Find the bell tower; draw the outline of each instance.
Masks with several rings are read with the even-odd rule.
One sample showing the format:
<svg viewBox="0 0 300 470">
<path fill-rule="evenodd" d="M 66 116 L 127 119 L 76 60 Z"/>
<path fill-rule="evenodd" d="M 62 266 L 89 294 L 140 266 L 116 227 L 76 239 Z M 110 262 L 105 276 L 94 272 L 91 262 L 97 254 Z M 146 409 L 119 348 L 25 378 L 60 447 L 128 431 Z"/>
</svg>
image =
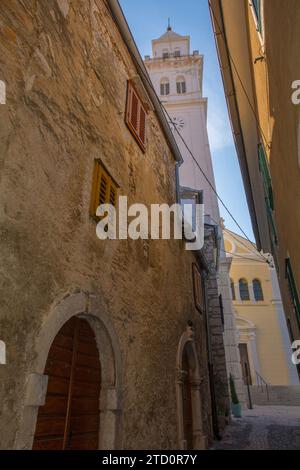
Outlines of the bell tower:
<svg viewBox="0 0 300 470">
<path fill-rule="evenodd" d="M 157 94 L 170 115 L 172 121 L 171 125 L 179 148 L 183 157 L 184 162 L 180 169 L 180 182 L 181 186 L 204 190 L 205 215 L 215 223 L 219 224 L 220 217 L 216 195 L 206 180 L 175 130 L 176 127 L 190 148 L 194 157 L 214 187 L 215 183 L 212 164 L 207 131 L 207 99 L 203 97 L 202 87 L 203 79 L 203 56 L 195 49 L 191 54 L 190 45 L 190 36 L 183 36 L 174 32 L 169 21 L 166 33 L 152 41 L 152 57 L 146 55 L 145 63 Z"/>
</svg>

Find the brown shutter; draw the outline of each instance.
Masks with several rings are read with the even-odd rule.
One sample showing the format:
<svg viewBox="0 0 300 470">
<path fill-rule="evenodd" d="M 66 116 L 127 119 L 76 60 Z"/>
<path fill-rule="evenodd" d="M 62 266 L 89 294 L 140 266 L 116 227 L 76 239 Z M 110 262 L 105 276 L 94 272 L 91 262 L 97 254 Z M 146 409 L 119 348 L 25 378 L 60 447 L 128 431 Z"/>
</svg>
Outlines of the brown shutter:
<svg viewBox="0 0 300 470">
<path fill-rule="evenodd" d="M 130 121 L 135 130 L 138 131 L 139 111 L 139 100 L 136 94 L 132 88 L 131 97 L 131 106 Z"/>
<path fill-rule="evenodd" d="M 146 149 L 146 131 L 147 117 L 147 113 L 132 83 L 129 80 L 128 85 L 127 100 L 126 119 L 126 123 L 132 133 L 136 139 L 144 153 Z"/>
<path fill-rule="evenodd" d="M 140 106 L 140 117 L 139 121 L 140 127 L 140 137 L 145 147 L 146 143 L 146 113 L 143 108 L 144 107 Z"/>
<path fill-rule="evenodd" d="M 110 192 L 110 202 L 109 200 L 110 204 L 112 204 L 115 208 L 116 204 L 116 198 L 117 196 L 115 188 L 112 186 L 111 185 Z"/>
</svg>

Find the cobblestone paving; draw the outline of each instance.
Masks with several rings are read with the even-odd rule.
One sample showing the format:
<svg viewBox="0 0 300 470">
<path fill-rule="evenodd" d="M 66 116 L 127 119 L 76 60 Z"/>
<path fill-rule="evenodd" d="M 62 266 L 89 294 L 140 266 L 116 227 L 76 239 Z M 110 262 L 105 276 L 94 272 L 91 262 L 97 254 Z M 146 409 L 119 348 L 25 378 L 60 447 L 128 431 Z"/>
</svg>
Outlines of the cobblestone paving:
<svg viewBox="0 0 300 470">
<path fill-rule="evenodd" d="M 215 443 L 213 449 L 220 450 L 300 450 L 300 407 L 278 406 L 255 406 L 253 410 L 244 411 L 242 419 L 233 419 L 231 424 L 227 427 L 222 441 Z"/>
</svg>

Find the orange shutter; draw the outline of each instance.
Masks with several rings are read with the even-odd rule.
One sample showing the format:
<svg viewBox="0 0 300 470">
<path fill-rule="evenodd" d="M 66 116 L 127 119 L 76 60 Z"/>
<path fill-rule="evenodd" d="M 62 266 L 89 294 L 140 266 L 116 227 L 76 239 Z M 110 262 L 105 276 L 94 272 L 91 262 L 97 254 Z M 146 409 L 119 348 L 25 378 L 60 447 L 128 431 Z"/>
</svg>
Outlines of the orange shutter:
<svg viewBox="0 0 300 470">
<path fill-rule="evenodd" d="M 108 186 L 109 182 L 107 175 L 102 171 L 99 183 L 99 201 L 98 199 L 99 205 L 104 204 L 108 202 L 107 199 Z"/>
<path fill-rule="evenodd" d="M 100 161 L 96 160 L 95 162 L 93 178 L 93 183 L 91 200 L 90 211 L 90 215 L 95 218 L 97 209 L 101 204 L 112 204 L 115 208 L 117 205 L 118 187 L 112 178 L 104 168 Z"/>
</svg>

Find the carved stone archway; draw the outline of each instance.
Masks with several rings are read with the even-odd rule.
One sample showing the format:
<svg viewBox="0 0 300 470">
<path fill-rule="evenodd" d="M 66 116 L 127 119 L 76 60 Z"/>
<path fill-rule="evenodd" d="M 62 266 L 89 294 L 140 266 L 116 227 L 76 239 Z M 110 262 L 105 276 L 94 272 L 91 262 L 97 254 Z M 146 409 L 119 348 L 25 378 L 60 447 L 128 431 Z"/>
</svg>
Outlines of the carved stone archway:
<svg viewBox="0 0 300 470">
<path fill-rule="evenodd" d="M 121 402 L 122 395 L 121 374 L 121 356 L 118 339 L 109 316 L 104 313 L 100 301 L 96 296 L 80 292 L 66 297 L 54 307 L 44 319 L 37 338 L 33 346 L 36 352 L 36 357 L 27 376 L 25 395 L 18 433 L 15 440 L 14 449 L 31 449 L 34 436 L 39 406 L 44 406 L 47 389 L 48 378 L 44 373 L 45 365 L 52 342 L 63 325 L 74 316 L 78 316 L 87 320 L 94 331 L 100 358 L 102 379 L 100 401 L 100 420 L 99 449 L 118 449 L 122 447 L 121 424 L 122 407 Z"/>
<path fill-rule="evenodd" d="M 203 432 L 202 412 L 200 388 L 202 382 L 200 374 L 199 365 L 195 342 L 195 337 L 193 327 L 188 325 L 185 332 L 182 335 L 179 342 L 176 361 L 176 393 L 177 405 L 178 435 L 179 447 L 182 451 L 187 449 L 188 442 L 186 434 L 184 400 L 184 388 L 188 379 L 191 395 L 192 429 L 190 430 L 192 435 L 192 446 L 194 450 L 202 450 L 207 448 L 207 438 Z M 186 370 L 186 359 L 187 359 L 189 371 Z"/>
</svg>

